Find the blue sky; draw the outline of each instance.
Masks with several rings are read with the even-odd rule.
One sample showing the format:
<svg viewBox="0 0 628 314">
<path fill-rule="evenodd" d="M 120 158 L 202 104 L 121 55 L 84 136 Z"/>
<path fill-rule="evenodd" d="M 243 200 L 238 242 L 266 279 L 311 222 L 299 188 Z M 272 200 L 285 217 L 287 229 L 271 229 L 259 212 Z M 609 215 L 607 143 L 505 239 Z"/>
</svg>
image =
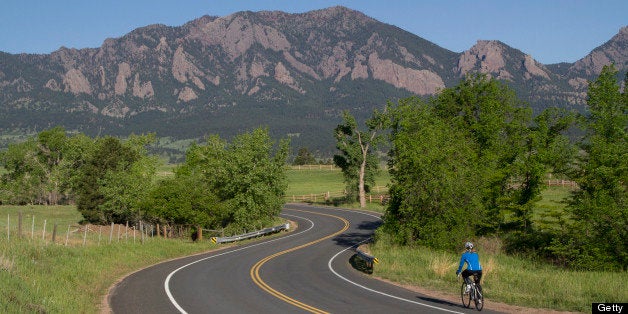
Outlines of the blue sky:
<svg viewBox="0 0 628 314">
<path fill-rule="evenodd" d="M 175 27 L 204 15 L 223 16 L 240 11 L 278 10 L 293 13 L 299 13 L 339 5 L 360 11 L 380 21 L 397 26 L 447 49 L 457 52 L 467 50 L 480 39 L 499 40 L 532 56 L 541 63 L 573 62 L 583 57 L 618 33 L 620 27 L 628 25 L 628 1 L 624 0 L 463 0 L 355 0 L 349 1 L 305 0 L 53 0 L 3 0 L 0 4 L 0 51 L 12 53 L 49 53 L 63 46 L 71 48 L 99 47 L 106 38 L 120 37 L 138 27 L 159 23 Z"/>
</svg>

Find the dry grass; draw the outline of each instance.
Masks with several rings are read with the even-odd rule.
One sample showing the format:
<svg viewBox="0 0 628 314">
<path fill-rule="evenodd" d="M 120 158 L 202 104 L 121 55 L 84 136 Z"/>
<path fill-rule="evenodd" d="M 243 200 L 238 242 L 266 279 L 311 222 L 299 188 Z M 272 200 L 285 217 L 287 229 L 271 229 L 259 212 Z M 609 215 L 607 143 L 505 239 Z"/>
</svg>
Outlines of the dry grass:
<svg viewBox="0 0 628 314">
<path fill-rule="evenodd" d="M 494 276 L 499 273 L 497 271 L 499 267 L 499 266 L 497 262 L 494 258 L 493 256 L 488 256 L 487 260 L 486 261 L 482 263 L 482 282 L 486 281 L 487 276 L 488 277 Z"/>
<path fill-rule="evenodd" d="M 5 255 L 0 255 L 0 271 L 5 271 L 10 272 L 13 270 L 14 264 L 14 257 L 13 259 L 9 259 L 4 256 Z"/>
<path fill-rule="evenodd" d="M 452 262 L 451 255 L 442 253 L 434 256 L 429 262 L 430 268 L 438 277 L 443 278 L 444 276 L 449 275 L 455 270 L 457 266 L 457 262 Z"/>
</svg>

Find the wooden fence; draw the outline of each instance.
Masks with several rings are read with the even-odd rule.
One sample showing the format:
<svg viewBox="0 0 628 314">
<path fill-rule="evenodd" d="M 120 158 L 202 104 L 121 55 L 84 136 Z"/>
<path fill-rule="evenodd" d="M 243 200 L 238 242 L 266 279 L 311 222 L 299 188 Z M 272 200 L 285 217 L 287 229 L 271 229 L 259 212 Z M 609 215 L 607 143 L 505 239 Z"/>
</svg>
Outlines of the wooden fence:
<svg viewBox="0 0 628 314">
<path fill-rule="evenodd" d="M 316 193 L 301 195 L 295 195 L 285 196 L 285 200 L 289 202 L 296 202 L 319 203 L 331 203 L 334 199 L 338 199 L 346 197 L 347 195 L 346 191 L 340 191 L 328 192 L 330 191 L 323 193 Z M 367 194 L 366 198 L 369 203 L 377 202 L 381 204 L 385 204 L 388 200 L 388 187 L 382 186 L 375 186 L 371 192 Z"/>
<path fill-rule="evenodd" d="M 288 166 L 288 169 L 293 170 L 323 170 L 338 171 L 342 170 L 340 168 L 335 166 L 336 165 L 292 165 Z"/>
<path fill-rule="evenodd" d="M 546 182 L 548 186 L 557 186 L 574 188 L 575 189 L 579 187 L 575 181 L 563 180 L 558 179 L 552 180 L 550 180 L 552 179 L 544 181 Z"/>
<path fill-rule="evenodd" d="M 287 202 L 325 203 L 329 203 L 336 199 L 346 197 L 346 191 L 334 191 L 336 192 L 315 193 L 300 195 L 290 195 L 285 197 Z M 376 186 L 372 192 L 372 193 L 367 194 L 367 202 L 371 203 L 373 202 L 377 202 L 381 204 L 385 204 L 389 200 L 388 187 L 382 186 Z M 557 179 L 552 180 L 545 180 L 544 182 L 547 186 L 564 187 L 575 189 L 578 188 L 577 182 L 573 181 Z"/>
</svg>

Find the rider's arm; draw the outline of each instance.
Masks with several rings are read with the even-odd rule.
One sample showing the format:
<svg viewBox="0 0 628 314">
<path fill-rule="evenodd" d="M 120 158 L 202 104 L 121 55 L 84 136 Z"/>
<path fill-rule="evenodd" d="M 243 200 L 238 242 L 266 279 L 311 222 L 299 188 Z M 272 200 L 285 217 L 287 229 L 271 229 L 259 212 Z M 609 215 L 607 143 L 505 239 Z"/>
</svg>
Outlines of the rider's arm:
<svg viewBox="0 0 628 314">
<path fill-rule="evenodd" d="M 461 271 L 465 263 L 465 260 L 464 253 L 461 257 L 458 269 L 456 272 L 456 274 L 459 274 Z"/>
</svg>

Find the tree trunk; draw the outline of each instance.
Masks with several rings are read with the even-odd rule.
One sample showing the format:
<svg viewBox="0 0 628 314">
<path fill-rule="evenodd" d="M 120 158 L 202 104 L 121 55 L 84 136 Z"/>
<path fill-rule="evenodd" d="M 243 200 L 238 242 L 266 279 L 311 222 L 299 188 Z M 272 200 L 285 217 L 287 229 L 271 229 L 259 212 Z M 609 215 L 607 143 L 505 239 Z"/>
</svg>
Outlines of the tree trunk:
<svg viewBox="0 0 628 314">
<path fill-rule="evenodd" d="M 365 181 L 366 160 L 366 156 L 364 156 L 362 162 L 360 166 L 359 177 L 359 183 L 358 181 L 359 189 L 359 194 L 360 208 L 365 208 L 366 206 L 366 202 Z"/>
</svg>

